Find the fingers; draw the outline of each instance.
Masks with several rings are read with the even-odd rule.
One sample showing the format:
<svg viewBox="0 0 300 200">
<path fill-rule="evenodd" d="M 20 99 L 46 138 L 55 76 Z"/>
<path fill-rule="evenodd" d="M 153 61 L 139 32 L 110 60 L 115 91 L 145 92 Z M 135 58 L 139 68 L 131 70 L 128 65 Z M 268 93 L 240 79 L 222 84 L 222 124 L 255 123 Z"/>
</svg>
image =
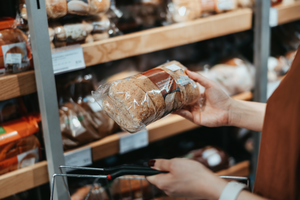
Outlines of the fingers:
<svg viewBox="0 0 300 200">
<path fill-rule="evenodd" d="M 171 113 L 176 114 L 177 114 L 191 121 L 193 121 L 193 116 L 191 112 L 187 110 L 183 109 L 180 109 L 182 110 L 178 110 Z"/>
<path fill-rule="evenodd" d="M 164 179 L 165 174 L 157 174 L 159 175 L 147 176 L 146 178 L 150 183 L 157 186 L 160 182 L 161 184 L 161 180 L 165 180 Z"/>
<path fill-rule="evenodd" d="M 170 170 L 171 161 L 170 160 L 162 159 L 156 159 L 153 166 L 152 167 L 152 168 L 157 170 L 160 171 L 164 171 L 169 172 Z"/>
<path fill-rule="evenodd" d="M 209 87 L 210 82 L 211 81 L 202 75 L 198 73 L 194 72 L 191 71 L 187 69 L 186 72 L 189 77 L 190 78 L 197 82 L 201 85 L 206 88 Z"/>
</svg>

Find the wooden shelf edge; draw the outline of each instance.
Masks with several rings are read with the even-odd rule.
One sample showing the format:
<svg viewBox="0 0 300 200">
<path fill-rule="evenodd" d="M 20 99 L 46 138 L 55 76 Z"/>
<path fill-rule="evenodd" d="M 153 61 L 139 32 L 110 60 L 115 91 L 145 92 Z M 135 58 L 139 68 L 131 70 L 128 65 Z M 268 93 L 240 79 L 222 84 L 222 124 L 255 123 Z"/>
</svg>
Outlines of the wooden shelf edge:
<svg viewBox="0 0 300 200">
<path fill-rule="evenodd" d="M 300 19 L 300 1 L 298 1 L 296 2 L 284 4 L 277 5 L 276 8 L 278 11 L 278 25 L 279 25 L 290 22 Z"/>
<path fill-rule="evenodd" d="M 243 161 L 227 169 L 217 172 L 216 174 L 220 176 L 235 176 L 248 177 L 250 173 L 250 162 L 248 161 Z"/>
<path fill-rule="evenodd" d="M 178 23 L 162 27 L 153 28 L 151 29 L 134 33 L 128 34 L 89 44 L 82 44 L 86 66 L 90 66 L 106 62 L 143 54 L 178 46 L 188 44 L 229 34 L 243 31 L 251 29 L 252 23 L 252 10 L 247 8 L 245 9 L 238 9 L 238 10 L 220 14 L 183 23 Z"/>
<path fill-rule="evenodd" d="M 0 77 L 0 101 L 2 101 L 24 95 L 30 94 L 36 92 L 36 86 L 35 75 L 33 70 L 29 71 Z"/>
<path fill-rule="evenodd" d="M 0 186 L 1 190 L 0 195 L 0 199 L 4 198 L 23 191 L 34 188 L 43 184 L 49 182 L 47 167 L 47 161 L 43 161 L 38 163 L 37 163 L 32 166 L 27 167 L 7 173 L 0 176 Z"/>
</svg>

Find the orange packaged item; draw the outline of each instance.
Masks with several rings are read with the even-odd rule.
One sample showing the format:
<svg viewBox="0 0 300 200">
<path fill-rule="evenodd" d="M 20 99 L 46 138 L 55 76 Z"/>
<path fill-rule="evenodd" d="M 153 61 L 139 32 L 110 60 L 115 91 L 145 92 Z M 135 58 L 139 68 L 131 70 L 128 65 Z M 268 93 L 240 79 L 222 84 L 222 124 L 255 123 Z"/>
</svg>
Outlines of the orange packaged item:
<svg viewBox="0 0 300 200">
<path fill-rule="evenodd" d="M 12 27 L 16 26 L 14 19 L 10 18 L 0 18 L 0 75 L 15 73 L 25 71 L 33 67 L 32 61 L 32 57 L 29 40 L 25 34 L 20 30 Z"/>
<path fill-rule="evenodd" d="M 8 122 L 0 125 L 0 174 L 2 174 L 24 167 L 32 165 L 38 161 L 40 157 L 40 144 L 37 138 L 33 134 L 39 131 L 38 123 L 40 120 L 40 116 L 31 115 L 26 117 Z"/>
</svg>

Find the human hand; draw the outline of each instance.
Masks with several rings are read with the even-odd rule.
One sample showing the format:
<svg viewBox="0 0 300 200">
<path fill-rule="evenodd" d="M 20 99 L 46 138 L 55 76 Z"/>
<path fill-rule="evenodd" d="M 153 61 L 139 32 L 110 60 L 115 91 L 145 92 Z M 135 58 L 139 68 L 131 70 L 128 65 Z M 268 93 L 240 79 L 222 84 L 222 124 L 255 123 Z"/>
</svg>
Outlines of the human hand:
<svg viewBox="0 0 300 200">
<path fill-rule="evenodd" d="M 161 171 L 167 171 L 170 173 L 164 174 L 160 174 L 153 176 L 147 177 L 147 180 L 151 183 L 155 185 L 160 189 L 164 191 L 168 196 L 175 197 L 182 197 L 200 199 L 212 199 L 210 200 L 218 199 L 227 183 L 227 182 L 221 179 L 201 164 L 198 162 L 192 160 L 180 158 L 170 159 L 172 160 L 158 159 L 155 160 L 152 168 Z"/>
<path fill-rule="evenodd" d="M 222 126 L 229 125 L 229 112 L 232 101 L 232 99 L 219 87 L 217 83 L 197 73 L 187 70 L 186 71 L 188 76 L 192 79 L 197 82 L 205 88 L 204 99 L 205 99 L 204 104 L 201 108 L 199 104 L 187 106 L 180 110 L 174 112 L 172 113 L 180 115 L 197 124 L 205 126 L 210 127 Z"/>
</svg>

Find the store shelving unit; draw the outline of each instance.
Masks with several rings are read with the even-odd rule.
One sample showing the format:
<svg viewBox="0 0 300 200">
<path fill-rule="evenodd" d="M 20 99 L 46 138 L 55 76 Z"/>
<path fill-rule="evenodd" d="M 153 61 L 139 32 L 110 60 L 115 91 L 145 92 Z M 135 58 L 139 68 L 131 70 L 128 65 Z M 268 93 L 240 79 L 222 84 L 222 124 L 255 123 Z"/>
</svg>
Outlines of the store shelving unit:
<svg viewBox="0 0 300 200">
<path fill-rule="evenodd" d="M 49 182 L 48 172 L 47 167 L 47 161 L 42 161 L 34 165 L 11 172 L 0 176 L 0 188 L 2 188 L 0 195 L 0 199 L 22 191 L 24 191 L 36 187 L 45 183 Z M 179 116 L 175 115 L 171 115 L 148 126 L 147 128 L 149 132 L 149 143 L 153 142 L 187 131 L 191 130 L 199 126 Z M 75 149 L 77 150 L 90 146 L 92 151 L 92 160 L 96 161 L 109 156 L 119 153 L 119 138 L 118 134 L 113 134 L 102 139 L 91 143 L 82 147 Z M 236 165 L 228 169 L 218 172 L 219 175 L 246 176 L 249 174 L 249 162 L 247 161 Z M 246 92 L 235 96 L 233 98 L 241 100 L 252 100 L 252 92 Z"/>
<path fill-rule="evenodd" d="M 175 24 L 163 27 L 160 27 L 121 36 L 89 44 L 82 45 L 86 64 L 88 66 L 119 59 L 142 54 L 148 53 L 173 47 L 187 44 L 221 36 L 242 31 L 251 29 L 252 23 L 252 9 L 239 9 L 239 10 L 212 16 L 188 22 Z"/>
<path fill-rule="evenodd" d="M 278 11 L 278 25 L 286 23 L 293 21 L 298 20 L 300 19 L 300 1 L 296 1 L 296 2 L 285 4 L 281 4 L 275 7 Z"/>
<path fill-rule="evenodd" d="M 86 66 L 90 66 L 106 62 L 152 52 L 208 39 L 229 34 L 251 29 L 252 25 L 252 15 L 253 13 L 251 9 L 240 9 L 230 12 L 216 15 L 184 23 L 180 23 L 156 28 L 116 37 L 94 43 L 82 45 Z M 38 163 L 32 166 L 17 170 L 0 176 L 0 199 L 16 193 L 30 189 L 48 182 L 53 173 L 53 169 L 57 167 L 55 158 L 62 158 L 63 154 L 57 155 L 47 150 L 47 156 L 50 162 L 44 161 Z M 42 68 L 42 59 L 37 63 L 35 59 L 36 70 L 2 77 L 0 77 L 0 101 L 32 93 L 38 91 L 40 104 L 42 108 L 47 106 L 43 89 L 39 84 L 44 83 L 48 84 L 48 87 L 55 88 L 54 78 L 46 83 L 41 74 Z M 45 5 L 43 0 L 26 0 L 29 18 L 33 21 L 30 25 L 33 47 L 35 48 L 34 57 L 36 59 L 46 55 L 50 58 L 46 65 L 52 67 L 50 50 L 48 52 L 49 45 L 38 45 L 40 41 L 44 41 L 38 36 L 48 33 L 46 25 L 42 25 L 43 21 L 47 21 L 45 14 Z M 198 126 L 178 116 L 170 116 L 148 126 L 149 134 L 149 142 L 153 142 L 197 127 Z M 258 69 L 262 69 L 267 60 L 266 56 L 270 52 L 263 50 L 269 47 L 266 43 L 269 34 L 264 34 L 264 27 L 268 20 L 269 1 L 257 0 L 256 13 L 256 20 L 264 22 L 256 24 L 255 63 Z M 119 136 L 115 134 L 98 141 L 88 144 L 92 150 L 92 159 L 94 161 L 119 153 Z M 277 6 L 278 14 L 278 24 L 286 23 L 300 18 L 300 1 L 292 4 Z M 228 175 L 245 176 L 249 175 L 249 162 L 245 161 L 230 168 L 217 173 L 220 175 Z M 260 101 L 264 101 L 264 87 L 262 82 L 256 82 L 256 88 L 255 100 Z M 50 136 L 50 132 L 44 130 L 46 137 L 45 142 L 53 149 L 57 148 L 55 141 Z M 51 120 L 44 120 L 46 116 L 50 115 L 48 111 L 43 113 L 42 122 L 44 127 L 52 127 Z M 243 100 L 248 100 L 252 99 L 252 93 L 243 93 L 234 97 Z M 265 71 L 257 70 L 257 80 L 267 79 Z M 55 102 L 57 97 L 54 95 L 49 95 Z M 54 105 L 52 113 L 58 112 Z M 39 29 L 43 30 L 43 34 L 39 34 Z M 38 26 L 37 18 L 41 21 Z M 52 74 L 46 74 L 49 76 L 55 76 Z M 47 143 L 49 136 L 51 141 Z M 36 19 L 32 18 L 34 15 Z"/>
</svg>

